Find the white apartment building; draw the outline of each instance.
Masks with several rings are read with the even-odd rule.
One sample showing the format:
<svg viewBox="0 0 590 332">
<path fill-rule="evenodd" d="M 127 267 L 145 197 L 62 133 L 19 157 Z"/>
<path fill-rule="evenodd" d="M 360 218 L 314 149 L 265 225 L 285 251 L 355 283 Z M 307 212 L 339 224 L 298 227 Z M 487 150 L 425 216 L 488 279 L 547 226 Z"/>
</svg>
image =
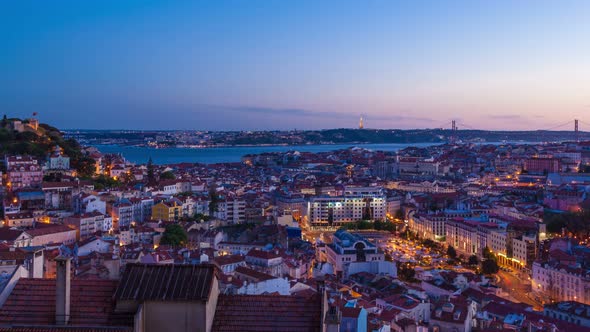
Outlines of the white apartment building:
<svg viewBox="0 0 590 332">
<path fill-rule="evenodd" d="M 244 223 L 246 219 L 245 215 L 246 205 L 246 201 L 240 200 L 235 199 L 233 200 L 227 200 L 223 202 L 218 202 L 218 211 L 215 212 L 215 217 L 219 219 L 227 221 L 233 224 L 239 224 Z"/>
<path fill-rule="evenodd" d="M 382 187 L 375 186 L 369 187 L 346 186 L 344 192 L 344 196 L 361 197 L 368 197 L 375 198 L 384 196 L 384 191 Z"/>
<path fill-rule="evenodd" d="M 524 235 L 512 239 L 513 257 L 513 261 L 521 265 L 522 268 L 530 267 L 536 256 L 536 251 L 537 245 L 536 236 L 532 235 Z"/>
<path fill-rule="evenodd" d="M 500 225 L 488 221 L 480 218 L 453 218 L 455 219 L 450 219 L 445 223 L 446 241 L 447 245 L 453 246 L 458 253 L 468 256 L 473 255 L 477 255 L 480 259 L 483 255 L 483 251 L 485 247 L 491 248 L 491 244 L 487 241 L 495 236 L 492 233 L 501 229 Z"/>
<path fill-rule="evenodd" d="M 420 238 L 433 240 L 436 241 L 443 241 L 446 235 L 446 230 L 445 225 L 448 218 L 447 216 L 438 214 L 439 215 L 422 215 L 414 214 L 409 220 L 408 224 L 411 231 L 415 232 Z"/>
<path fill-rule="evenodd" d="M 567 266 L 556 262 L 552 263 L 546 262 L 534 262 L 532 265 L 532 291 L 542 297 L 556 301 L 575 301 L 587 304 L 590 304 L 590 275 L 587 271 L 576 266 Z"/>
<path fill-rule="evenodd" d="M 386 215 L 387 202 L 385 196 L 376 197 L 344 196 L 336 197 L 313 197 L 308 204 L 308 214 L 310 223 L 317 225 L 326 225 L 353 222 L 364 219 L 368 214 L 369 219 L 376 220 L 383 220 Z"/>
<path fill-rule="evenodd" d="M 110 207 L 110 214 L 113 219 L 113 223 L 116 227 L 114 228 L 123 227 L 129 227 L 133 219 L 133 204 L 126 202 L 114 202 Z"/>
<path fill-rule="evenodd" d="M 438 175 L 439 171 L 440 163 L 425 159 L 414 157 L 402 157 L 398 159 L 398 170 L 400 174 L 410 174 L 433 175 Z"/>
<path fill-rule="evenodd" d="M 82 202 L 83 210 L 88 213 L 92 212 L 97 211 L 103 214 L 106 214 L 106 202 L 101 200 L 98 196 L 94 195 L 89 195 L 87 196 L 82 198 Z"/>
<path fill-rule="evenodd" d="M 506 259 L 507 251 L 507 234 L 505 229 L 498 229 L 496 230 L 492 230 L 488 233 L 488 237 L 487 242 L 490 249 L 498 258 L 498 263 L 502 265 L 507 264 L 502 261 Z"/>
<path fill-rule="evenodd" d="M 153 198 L 147 197 L 142 198 L 130 198 L 129 200 L 132 205 L 133 213 L 132 220 L 141 222 L 142 221 L 148 220 L 151 218 L 152 208 L 154 204 Z"/>
<path fill-rule="evenodd" d="M 105 216 L 99 212 L 95 211 L 95 212 L 81 214 L 68 217 L 64 221 L 64 223 L 73 227 L 77 230 L 77 237 L 82 240 L 87 238 L 91 236 L 98 231 L 104 231 L 104 222 Z"/>
</svg>

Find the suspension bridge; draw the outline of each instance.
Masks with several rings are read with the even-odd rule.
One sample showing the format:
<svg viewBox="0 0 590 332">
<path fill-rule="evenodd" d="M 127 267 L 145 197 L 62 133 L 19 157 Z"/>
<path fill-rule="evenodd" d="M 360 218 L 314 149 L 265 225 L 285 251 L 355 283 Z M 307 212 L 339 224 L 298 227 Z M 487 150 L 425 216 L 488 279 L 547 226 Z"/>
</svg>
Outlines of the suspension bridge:
<svg viewBox="0 0 590 332">
<path fill-rule="evenodd" d="M 457 141 L 459 136 L 465 136 L 460 133 L 466 131 L 491 132 L 522 133 L 535 133 L 539 136 L 536 136 L 538 141 L 545 141 L 549 138 L 556 137 L 556 135 L 561 135 L 563 139 L 578 141 L 582 139 L 590 140 L 590 132 L 581 131 L 581 125 L 583 125 L 590 129 L 590 123 L 584 121 L 579 119 L 572 119 L 565 122 L 545 128 L 539 129 L 515 131 L 492 130 L 480 129 L 456 120 L 450 120 L 434 127 L 434 129 L 428 129 L 425 131 L 450 131 L 449 135 L 449 140 L 452 144 Z"/>
</svg>

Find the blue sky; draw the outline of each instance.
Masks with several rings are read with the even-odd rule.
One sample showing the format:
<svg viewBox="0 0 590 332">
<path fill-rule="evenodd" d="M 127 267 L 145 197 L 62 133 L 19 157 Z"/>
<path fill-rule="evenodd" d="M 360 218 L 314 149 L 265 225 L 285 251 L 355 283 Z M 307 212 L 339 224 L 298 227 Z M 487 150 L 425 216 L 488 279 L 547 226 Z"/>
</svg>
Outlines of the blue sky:
<svg viewBox="0 0 590 332">
<path fill-rule="evenodd" d="M 179 1 L 0 1 L 0 110 L 8 115 L 23 117 L 37 111 L 41 120 L 63 128 L 196 129 L 312 129 L 356 126 L 361 113 L 368 128 L 437 128 L 453 119 L 478 129 L 527 129 L 548 128 L 576 117 L 590 123 L 590 1 Z"/>
</svg>

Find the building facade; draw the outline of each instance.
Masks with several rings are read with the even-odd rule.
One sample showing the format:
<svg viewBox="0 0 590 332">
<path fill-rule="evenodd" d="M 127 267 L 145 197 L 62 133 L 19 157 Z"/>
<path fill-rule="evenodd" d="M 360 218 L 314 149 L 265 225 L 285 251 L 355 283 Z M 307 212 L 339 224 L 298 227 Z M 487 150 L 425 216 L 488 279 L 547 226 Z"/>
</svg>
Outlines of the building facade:
<svg viewBox="0 0 590 332">
<path fill-rule="evenodd" d="M 338 274 L 346 273 L 346 271 L 349 265 L 354 262 L 375 262 L 384 261 L 384 253 L 378 250 L 376 246 L 361 236 L 352 234 L 344 230 L 339 230 L 333 234 L 333 243 L 326 245 L 326 254 L 328 262 L 332 264 L 334 271 Z"/>
</svg>

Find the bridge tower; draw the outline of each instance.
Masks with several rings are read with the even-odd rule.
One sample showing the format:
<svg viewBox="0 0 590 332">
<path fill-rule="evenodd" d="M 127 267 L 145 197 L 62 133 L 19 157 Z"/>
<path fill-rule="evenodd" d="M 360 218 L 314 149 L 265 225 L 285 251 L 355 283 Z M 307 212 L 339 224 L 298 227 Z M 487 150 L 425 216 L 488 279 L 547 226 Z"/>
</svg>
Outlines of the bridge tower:
<svg viewBox="0 0 590 332">
<path fill-rule="evenodd" d="M 456 120 L 452 120 L 451 123 L 451 129 L 450 142 L 451 144 L 455 144 L 456 142 L 457 136 L 456 138 L 456 133 L 458 129 L 456 124 Z"/>
</svg>

